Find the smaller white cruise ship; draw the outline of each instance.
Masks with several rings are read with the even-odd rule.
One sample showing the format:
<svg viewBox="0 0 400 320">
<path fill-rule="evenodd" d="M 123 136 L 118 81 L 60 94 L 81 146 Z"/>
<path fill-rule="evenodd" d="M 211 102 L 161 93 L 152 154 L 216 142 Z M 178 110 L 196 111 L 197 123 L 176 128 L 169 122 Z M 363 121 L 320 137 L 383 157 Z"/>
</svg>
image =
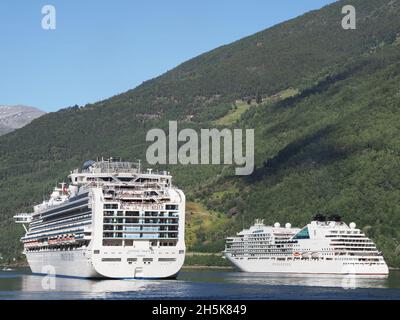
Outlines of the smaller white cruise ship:
<svg viewBox="0 0 400 320">
<path fill-rule="evenodd" d="M 328 222 L 323 215 L 317 215 L 315 219 L 303 228 L 292 228 L 288 222 L 284 228 L 278 222 L 273 226 L 265 226 L 262 220 L 256 220 L 255 224 L 248 229 L 244 229 L 235 236 L 227 238 L 226 247 L 223 253 L 230 262 L 241 271 L 248 272 L 302 274 L 347 274 L 377 276 L 387 276 L 389 272 L 383 257 L 374 244 L 361 230 L 356 228 L 354 221 L 348 225 L 340 220 L 340 217 L 336 216 Z"/>
</svg>

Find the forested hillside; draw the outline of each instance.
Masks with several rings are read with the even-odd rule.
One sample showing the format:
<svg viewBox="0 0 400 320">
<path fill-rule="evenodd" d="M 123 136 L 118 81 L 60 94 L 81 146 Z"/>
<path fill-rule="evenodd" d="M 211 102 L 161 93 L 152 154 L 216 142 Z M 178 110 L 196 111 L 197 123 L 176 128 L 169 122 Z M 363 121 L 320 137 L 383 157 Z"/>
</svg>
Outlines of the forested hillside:
<svg viewBox="0 0 400 320">
<path fill-rule="evenodd" d="M 190 238 L 189 245 L 192 251 L 216 252 L 222 249 L 224 237 L 237 231 L 257 217 L 265 218 L 268 223 L 290 221 L 294 225 L 304 225 L 317 212 L 340 213 L 346 221 L 354 221 L 374 239 L 391 266 L 400 266 L 400 141 L 399 137 L 400 107 L 400 0 L 361 0 L 352 2 L 357 11 L 357 30 L 341 29 L 341 9 L 348 1 L 341 1 L 202 55 L 184 63 L 171 71 L 132 90 L 98 103 L 81 107 L 76 106 L 43 116 L 25 127 L 0 138 L 0 254 L 8 261 L 20 257 L 21 246 L 17 241 L 23 230 L 13 224 L 11 217 L 15 212 L 29 209 L 33 202 L 40 202 L 57 181 L 62 181 L 70 170 L 81 165 L 84 160 L 104 156 L 117 156 L 128 160 L 145 159 L 145 134 L 152 127 L 166 128 L 169 120 L 179 120 L 179 128 L 192 127 L 196 129 L 214 127 L 255 128 L 256 169 L 252 175 L 245 177 L 234 176 L 234 167 L 170 165 L 176 184 L 183 188 L 192 206 L 196 203 L 203 209 L 189 209 Z M 195 219 L 196 211 L 216 222 L 209 224 Z"/>
</svg>

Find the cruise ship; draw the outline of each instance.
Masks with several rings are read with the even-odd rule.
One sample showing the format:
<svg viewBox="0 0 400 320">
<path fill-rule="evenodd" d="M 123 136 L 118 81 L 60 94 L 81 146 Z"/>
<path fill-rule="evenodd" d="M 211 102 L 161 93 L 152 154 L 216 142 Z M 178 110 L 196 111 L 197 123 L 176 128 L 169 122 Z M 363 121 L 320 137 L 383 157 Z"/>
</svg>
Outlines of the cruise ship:
<svg viewBox="0 0 400 320">
<path fill-rule="evenodd" d="M 348 225 L 340 220 L 340 217 L 336 216 L 328 221 L 320 215 L 303 228 L 292 228 L 289 223 L 283 228 L 278 222 L 273 226 L 265 226 L 263 220 L 256 220 L 255 224 L 248 229 L 243 230 L 234 237 L 227 238 L 224 256 L 236 267 L 241 271 L 245 272 L 303 274 L 347 274 L 377 276 L 387 276 L 389 271 L 382 255 L 377 249 L 375 245 L 361 230 L 356 228 L 354 221 Z"/>
<path fill-rule="evenodd" d="M 111 158 L 106 160 L 86 161 L 82 168 L 71 172 L 68 185 L 63 183 L 56 187 L 47 201 L 35 206 L 32 213 L 24 213 L 14 216 L 15 222 L 23 224 L 26 233 L 21 239 L 29 265 L 33 273 L 42 274 L 54 273 L 55 275 L 88 278 L 145 279 L 175 278 L 184 263 L 185 251 L 184 231 L 185 227 L 185 196 L 183 192 L 172 185 L 172 176 L 167 172 L 154 172 L 150 169 L 142 173 L 139 163 L 116 161 Z"/>
</svg>

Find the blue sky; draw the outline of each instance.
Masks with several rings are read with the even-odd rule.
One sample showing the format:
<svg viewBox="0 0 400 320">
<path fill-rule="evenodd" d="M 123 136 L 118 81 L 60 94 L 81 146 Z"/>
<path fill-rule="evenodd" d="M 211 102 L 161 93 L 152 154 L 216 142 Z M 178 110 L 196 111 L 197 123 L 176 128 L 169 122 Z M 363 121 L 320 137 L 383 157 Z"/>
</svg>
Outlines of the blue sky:
<svg viewBox="0 0 400 320">
<path fill-rule="evenodd" d="M 37 107 L 47 111 L 55 111 L 61 108 L 77 104 L 81 105 L 98 101 L 133 88 L 144 81 L 162 74 L 188 59 L 219 46 L 226 44 L 335 1 L 331 0 L 248 0 L 244 1 L 226 0 L 117 0 L 113 1 L 99 0 L 28 0 L 0 0 L 0 104 L 23 104 Z M 41 26 L 42 14 L 42 7 L 48 4 L 55 5 L 57 16 L 57 29 L 52 31 L 43 30 Z"/>
</svg>

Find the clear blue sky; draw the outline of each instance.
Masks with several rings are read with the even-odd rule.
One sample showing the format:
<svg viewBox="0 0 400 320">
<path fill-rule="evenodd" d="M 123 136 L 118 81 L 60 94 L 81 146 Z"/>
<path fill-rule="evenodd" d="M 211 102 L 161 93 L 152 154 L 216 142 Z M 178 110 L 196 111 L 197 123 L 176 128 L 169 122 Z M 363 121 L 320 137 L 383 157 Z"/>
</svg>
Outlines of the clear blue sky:
<svg viewBox="0 0 400 320">
<path fill-rule="evenodd" d="M 76 104 L 82 105 L 100 100 L 128 90 L 135 87 L 144 81 L 162 74 L 188 59 L 219 46 L 226 44 L 335 1 L 332 0 L 194 0 L 117 0 L 113 1 L 99 0 L 0 0 L 0 104 L 22 104 L 34 106 L 47 111 L 53 111 Z M 41 10 L 45 4 L 53 4 L 57 11 L 57 29 L 53 31 L 44 31 L 41 26 L 42 15 Z"/>
</svg>

